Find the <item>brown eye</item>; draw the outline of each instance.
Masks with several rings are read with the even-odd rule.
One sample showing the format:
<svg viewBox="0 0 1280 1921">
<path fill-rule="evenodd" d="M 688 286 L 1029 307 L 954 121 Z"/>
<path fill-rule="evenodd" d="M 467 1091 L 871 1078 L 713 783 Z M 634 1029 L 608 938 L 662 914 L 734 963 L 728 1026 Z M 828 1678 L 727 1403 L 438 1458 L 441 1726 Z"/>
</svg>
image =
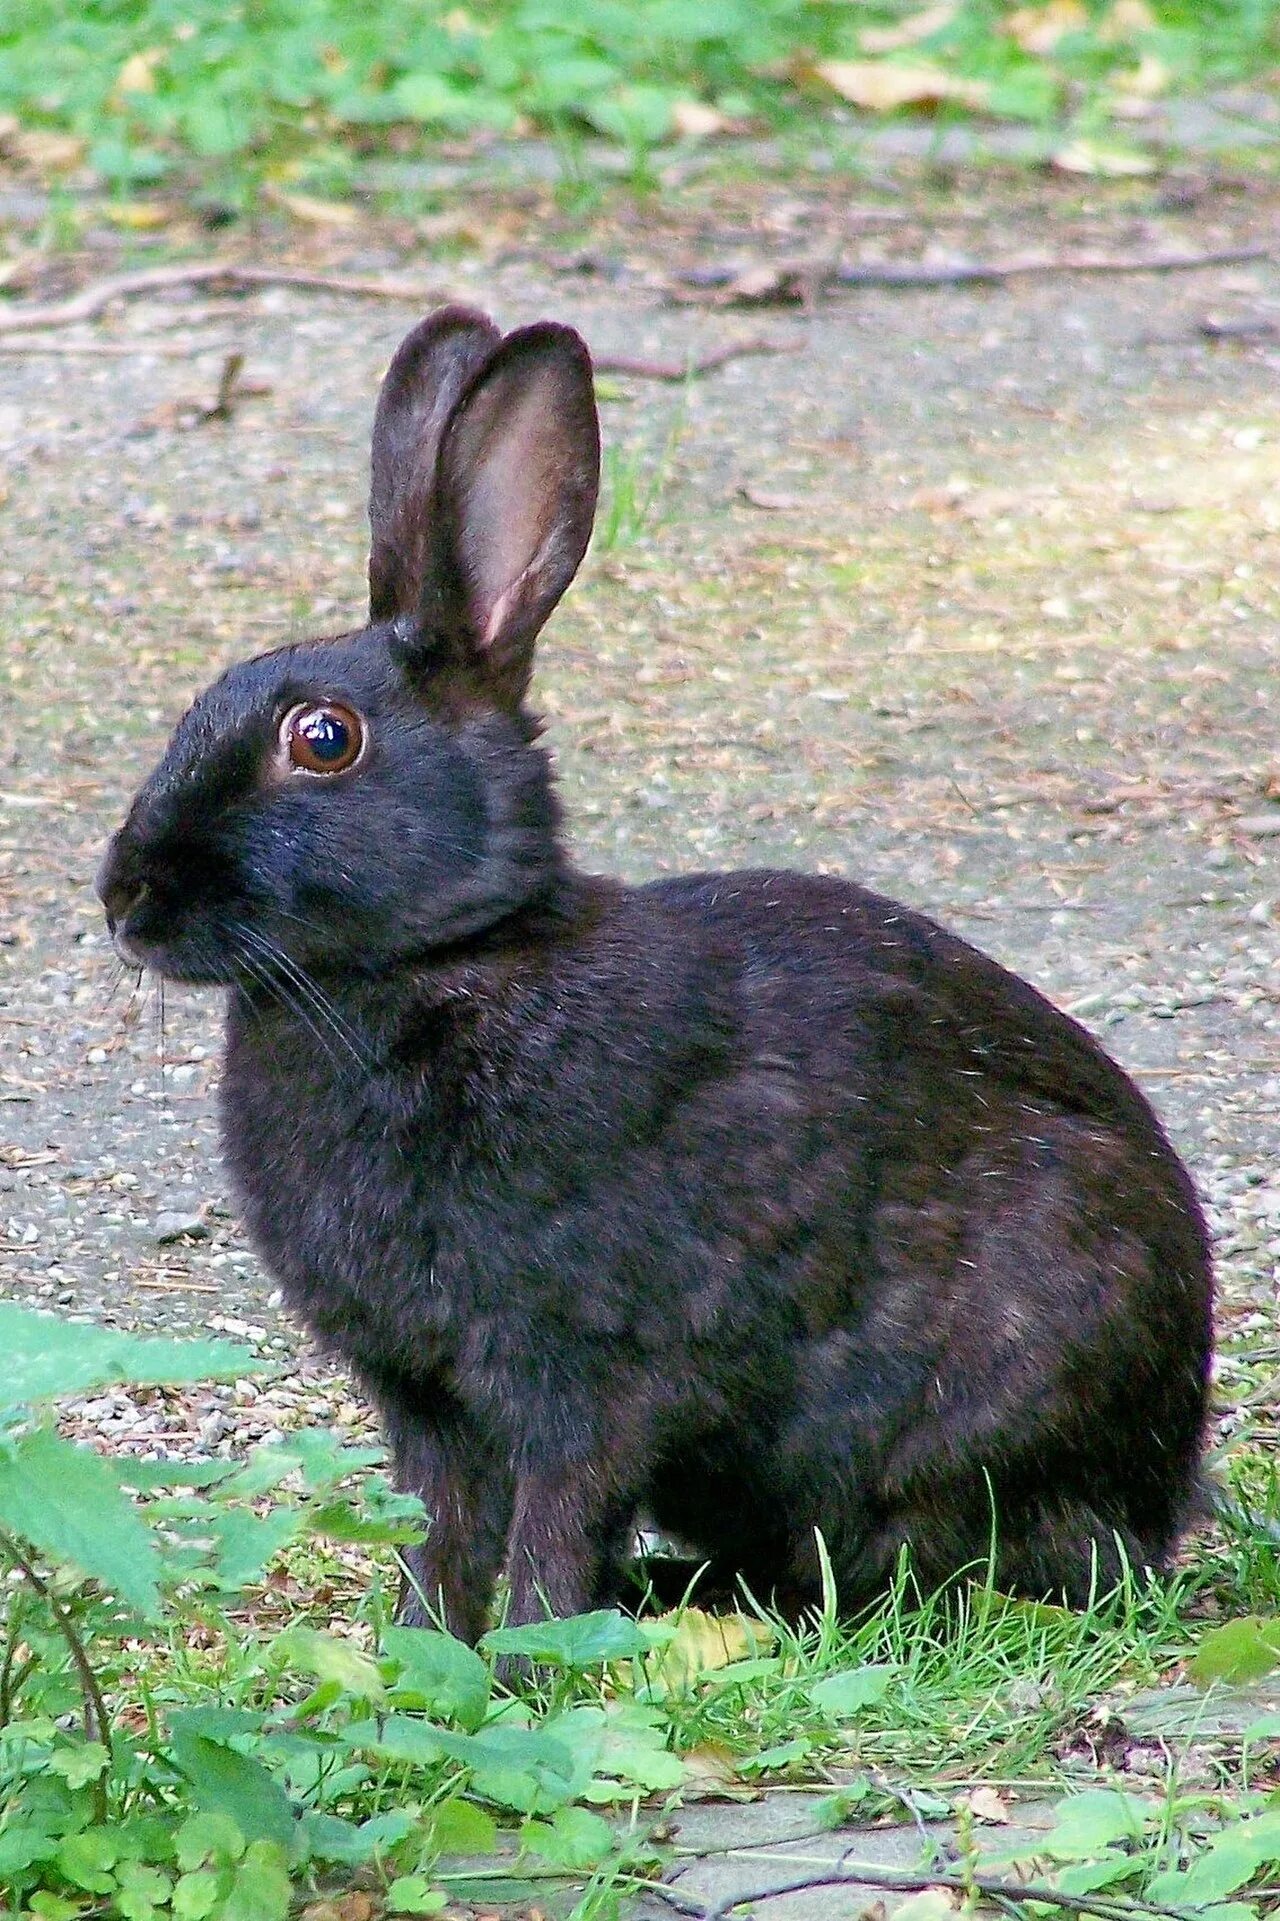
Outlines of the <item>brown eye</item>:
<svg viewBox="0 0 1280 1921">
<path fill-rule="evenodd" d="M 324 703 L 318 705 L 296 707 L 288 713 L 281 724 L 281 739 L 292 766 L 311 774 L 330 774 L 342 772 L 354 765 L 363 751 L 365 735 L 363 723 L 354 711 L 338 703 Z"/>
</svg>

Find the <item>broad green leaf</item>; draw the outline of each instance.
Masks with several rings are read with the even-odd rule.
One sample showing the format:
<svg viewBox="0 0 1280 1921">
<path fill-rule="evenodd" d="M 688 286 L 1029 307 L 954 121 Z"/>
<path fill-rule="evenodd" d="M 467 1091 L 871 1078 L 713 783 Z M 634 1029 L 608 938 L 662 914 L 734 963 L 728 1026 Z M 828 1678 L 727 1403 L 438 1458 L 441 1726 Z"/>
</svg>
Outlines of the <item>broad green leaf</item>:
<svg viewBox="0 0 1280 1921">
<path fill-rule="evenodd" d="M 147 1460 L 130 1457 L 114 1457 L 106 1463 L 121 1486 L 141 1492 L 175 1486 L 206 1488 L 224 1481 L 235 1472 L 237 1464 L 231 1460 L 198 1460 L 175 1457 Z"/>
<path fill-rule="evenodd" d="M 1104 1848 L 1096 1859 L 1069 1863 L 1055 1874 L 1053 1884 L 1067 1893 L 1083 1895 L 1110 1886 L 1139 1872 L 1143 1866 L 1142 1856 Z"/>
<path fill-rule="evenodd" d="M 58 1868 L 68 1881 L 92 1893 L 101 1894 L 111 1892 L 117 1881 L 112 1871 L 118 1858 L 118 1845 L 112 1835 L 104 1828 L 92 1828 L 67 1836 L 56 1856 Z"/>
<path fill-rule="evenodd" d="M 484 1637 L 481 1645 L 487 1654 L 520 1656 L 536 1664 L 578 1670 L 606 1662 L 629 1658 L 646 1653 L 650 1643 L 636 1622 L 615 1609 L 598 1611 L 562 1620 L 551 1620 L 517 1628 L 494 1629 Z"/>
<path fill-rule="evenodd" d="M 441 1855 L 485 1855 L 495 1851 L 498 1841 L 498 1828 L 493 1816 L 473 1801 L 459 1795 L 432 1808 L 427 1829 L 426 1847 L 432 1852 Z"/>
<path fill-rule="evenodd" d="M 811 1703 L 823 1714 L 833 1720 L 851 1719 L 867 1707 L 877 1704 L 883 1699 L 899 1671 L 897 1666 L 889 1664 L 869 1664 L 854 1670 L 827 1674 L 809 1683 L 806 1692 Z"/>
<path fill-rule="evenodd" d="M 381 1701 L 385 1691 L 381 1673 L 376 1661 L 348 1641 L 300 1625 L 285 1632 L 277 1644 L 277 1652 L 290 1671 L 309 1673 L 323 1683 L 332 1683 L 348 1694 L 367 1701 Z"/>
<path fill-rule="evenodd" d="M 342 1735 L 343 1742 L 380 1760 L 416 1766 L 437 1766 L 448 1760 L 467 1768 L 472 1791 L 481 1798 L 521 1813 L 544 1813 L 579 1797 L 589 1778 L 568 1748 L 545 1729 L 498 1726 L 473 1734 L 452 1732 L 402 1715 L 389 1715 L 381 1720 L 351 1724 Z"/>
<path fill-rule="evenodd" d="M 12 1447 L 0 1451 L 0 1525 L 59 1562 L 68 1562 L 142 1614 L 151 1619 L 159 1608 L 159 1560 L 155 1540 L 102 1461 L 90 1449 L 73 1445 L 50 1429 L 40 1427 L 22 1436 Z"/>
<path fill-rule="evenodd" d="M 29 1895 L 27 1906 L 30 1914 L 42 1921 L 76 1921 L 83 1912 L 83 1902 L 58 1895 L 48 1890 L 41 1890 Z"/>
<path fill-rule="evenodd" d="M 296 1823 L 286 1796 L 274 1778 L 257 1760 L 199 1731 L 199 1713 L 171 1716 L 172 1749 L 175 1761 L 189 1781 L 195 1799 L 202 1809 L 229 1816 L 242 1836 L 253 1842 L 266 1841 L 287 1845 L 292 1839 Z"/>
<path fill-rule="evenodd" d="M 420 1875 L 401 1876 L 391 1882 L 387 1894 L 386 1903 L 388 1912 L 395 1914 L 438 1914 L 449 1904 L 449 1896 L 442 1890 L 434 1888 L 426 1878 Z"/>
<path fill-rule="evenodd" d="M 177 1921 L 205 1921 L 218 1903 L 222 1890 L 223 1876 L 214 1870 L 198 1869 L 181 1875 L 175 1885 L 171 1898 L 172 1909 Z"/>
<path fill-rule="evenodd" d="M 1198 1686 L 1208 1687 L 1217 1681 L 1237 1685 L 1252 1683 L 1261 1679 L 1280 1665 L 1280 1618 L 1251 1615 L 1234 1620 L 1208 1630 L 1203 1634 L 1196 1652 L 1187 1664 L 1187 1673 Z"/>
<path fill-rule="evenodd" d="M 299 1822 L 306 1860 L 318 1860 L 349 1866 L 359 1866 L 371 1860 L 376 1852 L 373 1838 L 354 1822 L 326 1812 L 313 1810 L 304 1814 Z"/>
<path fill-rule="evenodd" d="M 424 1529 L 418 1502 L 406 1502 L 403 1512 L 393 1512 L 386 1503 L 384 1512 L 371 1512 L 368 1503 L 360 1505 L 345 1497 L 336 1497 L 307 1507 L 304 1512 L 307 1529 L 335 1541 L 364 1545 L 408 1545 L 423 1539 Z"/>
<path fill-rule="evenodd" d="M 14 1825 L 0 1831 L 0 1882 L 15 1882 L 21 1871 L 37 1863 L 54 1858 L 62 1844 L 62 1837 L 25 1825 Z"/>
<path fill-rule="evenodd" d="M 522 1848 L 555 1865 L 571 1871 L 588 1871 L 597 1867 L 614 1852 L 616 1844 L 615 1832 L 603 1818 L 581 1807 L 561 1807 L 552 1814 L 549 1821 L 527 1820 L 520 1827 L 519 1838 Z"/>
<path fill-rule="evenodd" d="M 368 1839 L 375 1854 L 384 1855 L 392 1850 L 412 1832 L 416 1824 L 415 1818 L 404 1809 L 396 1808 L 372 1817 L 361 1825 L 361 1835 Z"/>
<path fill-rule="evenodd" d="M 209 1514 L 206 1531 L 215 1543 L 214 1575 L 219 1586 L 225 1591 L 236 1592 L 255 1582 L 275 1556 L 303 1531 L 301 1511 L 295 1507 L 280 1505 L 260 1515 L 250 1510 L 230 1509 Z"/>
<path fill-rule="evenodd" d="M 0 1352 L 5 1356 L 0 1381 L 0 1404 L 15 1405 L 81 1394 L 88 1389 L 120 1382 L 136 1385 L 172 1384 L 197 1380 L 235 1379 L 266 1365 L 249 1350 L 225 1342 L 187 1341 L 140 1337 L 117 1330 L 70 1321 L 0 1301 Z"/>
<path fill-rule="evenodd" d="M 1148 1898 L 1160 1904 L 1201 1907 L 1220 1901 L 1248 1884 L 1264 1869 L 1280 1861 L 1280 1810 L 1273 1810 L 1236 1823 L 1215 1835 L 1185 1871 L 1166 1872 L 1155 1877 L 1146 1891 Z"/>
<path fill-rule="evenodd" d="M 200 1869 L 208 1862 L 219 1864 L 234 1862 L 243 1854 L 246 1843 L 245 1835 L 231 1814 L 212 1808 L 195 1813 L 182 1823 L 175 1837 L 175 1852 L 178 1865 L 185 1870 Z"/>
<path fill-rule="evenodd" d="M 225 1897 L 218 1921 L 286 1921 L 290 1906 L 291 1892 L 287 1847 L 279 1842 L 258 1838 L 252 1842 L 236 1867 L 232 1891 Z"/>
<path fill-rule="evenodd" d="M 487 1666 L 475 1651 L 449 1634 L 432 1629 L 391 1627 L 384 1632 L 381 1651 L 401 1665 L 391 1691 L 398 1705 L 420 1709 L 434 1716 L 450 1720 L 467 1730 L 475 1730 L 483 1720 L 489 1704 L 490 1682 Z"/>
<path fill-rule="evenodd" d="M 1147 1811 L 1143 1804 L 1130 1796 L 1110 1790 L 1091 1790 L 1067 1798 L 1060 1805 L 1055 1826 L 1040 1845 L 1039 1851 L 1059 1860 L 1090 1859 L 1120 1840 L 1141 1840 Z"/>
<path fill-rule="evenodd" d="M 58 1749 L 49 1757 L 47 1764 L 49 1771 L 58 1775 L 73 1789 L 98 1779 L 110 1763 L 110 1754 L 104 1745 L 98 1742 L 83 1742 L 73 1747 Z"/>
<path fill-rule="evenodd" d="M 1246 1743 L 1262 1740 L 1273 1740 L 1280 1736 L 1280 1713 L 1270 1713 L 1251 1723 L 1242 1733 L 1241 1740 Z"/>
<path fill-rule="evenodd" d="M 623 1703 L 602 1707 L 583 1706 L 563 1712 L 544 1723 L 544 1730 L 569 1749 L 584 1787 L 579 1797 L 600 1804 L 633 1797 L 635 1791 L 656 1792 L 678 1787 L 686 1776 L 683 1762 L 667 1748 L 663 1716 L 639 1703 Z"/>
<path fill-rule="evenodd" d="M 159 1868 L 136 1861 L 124 1861 L 118 1869 L 118 1887 L 115 1897 L 116 1905 L 124 1921 L 151 1921 L 157 1910 L 168 1903 L 173 1887 L 172 1877 Z"/>
<path fill-rule="evenodd" d="M 806 1737 L 800 1736 L 739 1759 L 737 1763 L 737 1772 L 745 1778 L 779 1771 L 805 1761 L 812 1751 L 813 1743 Z"/>
</svg>

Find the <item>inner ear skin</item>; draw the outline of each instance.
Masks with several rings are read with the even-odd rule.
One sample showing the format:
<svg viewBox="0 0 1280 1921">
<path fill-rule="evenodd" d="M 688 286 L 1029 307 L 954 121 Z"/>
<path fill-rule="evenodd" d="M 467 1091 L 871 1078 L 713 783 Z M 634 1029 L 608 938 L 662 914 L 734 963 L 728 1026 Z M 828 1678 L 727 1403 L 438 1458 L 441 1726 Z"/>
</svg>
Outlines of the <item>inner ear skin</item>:
<svg viewBox="0 0 1280 1921">
<path fill-rule="evenodd" d="M 534 639 L 576 572 L 589 542 L 599 485 L 600 445 L 590 359 L 584 343 L 570 328 L 542 322 L 511 335 L 477 375 L 446 428 L 440 450 L 434 550 L 423 607 L 424 630 L 455 622 L 500 700 L 517 703 L 528 685 Z"/>
</svg>

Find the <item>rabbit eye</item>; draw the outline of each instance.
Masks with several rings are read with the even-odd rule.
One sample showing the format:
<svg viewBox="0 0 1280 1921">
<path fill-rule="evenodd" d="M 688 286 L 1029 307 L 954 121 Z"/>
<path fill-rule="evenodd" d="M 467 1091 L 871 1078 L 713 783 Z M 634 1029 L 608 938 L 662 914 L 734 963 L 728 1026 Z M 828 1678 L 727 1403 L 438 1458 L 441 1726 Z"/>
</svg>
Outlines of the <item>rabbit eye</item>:
<svg viewBox="0 0 1280 1921">
<path fill-rule="evenodd" d="M 365 745 L 365 731 L 361 718 L 352 710 L 336 702 L 296 707 L 286 714 L 281 724 L 281 740 L 292 766 L 311 774 L 332 774 L 346 771 L 359 759 Z"/>
</svg>

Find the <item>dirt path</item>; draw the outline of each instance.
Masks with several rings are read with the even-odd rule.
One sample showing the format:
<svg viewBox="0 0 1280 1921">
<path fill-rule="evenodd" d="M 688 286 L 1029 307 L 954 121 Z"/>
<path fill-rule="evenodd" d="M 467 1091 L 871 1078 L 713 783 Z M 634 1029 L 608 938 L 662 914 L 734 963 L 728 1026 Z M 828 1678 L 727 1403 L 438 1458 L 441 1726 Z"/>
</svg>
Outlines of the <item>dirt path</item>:
<svg viewBox="0 0 1280 1921">
<path fill-rule="evenodd" d="M 559 272 L 531 263 L 520 244 L 416 271 L 515 322 L 549 312 L 578 324 L 599 351 L 679 355 L 765 328 L 789 353 L 739 361 L 684 390 L 614 379 L 604 409 L 616 488 L 654 498 L 646 524 L 596 556 L 546 640 L 539 687 L 583 859 L 633 876 L 708 864 L 776 862 L 835 868 L 925 907 L 1077 1009 L 1144 1082 L 1216 1211 L 1234 1327 L 1270 1310 L 1280 1235 L 1280 909 L 1277 709 L 1280 350 L 1265 334 L 1214 344 L 1200 328 L 1206 316 L 1280 322 L 1280 276 L 1274 263 L 1163 277 L 1023 280 L 1002 289 L 840 294 L 764 316 L 670 305 L 657 282 L 680 261 L 806 257 L 885 220 L 881 240 L 991 254 L 1020 245 L 1209 246 L 1274 238 L 1276 203 L 1263 193 L 1161 197 L 1150 187 L 1051 203 L 1030 187 L 926 197 L 779 187 L 601 227 Z M 297 630 L 333 630 L 360 619 L 366 441 L 376 380 L 412 309 L 279 290 L 136 305 L 61 337 L 87 351 L 0 357 L 6 766 L 0 781 L 0 1018 L 8 1038 L 0 1074 L 0 1288 L 71 1310 L 189 1329 L 227 1316 L 292 1349 L 223 1203 L 211 1121 L 217 1010 L 208 996 L 169 993 L 162 1073 L 153 1004 L 108 997 L 112 969 L 89 884 L 101 844 L 187 697 L 219 664 Z M 183 405 L 211 395 L 222 356 L 234 348 L 268 393 L 245 401 L 230 425 L 182 426 Z M 201 1241 L 160 1244 L 164 1229 L 200 1215 Z M 356 266 L 405 265 L 372 239 Z M 117 351 L 142 340 L 199 354 Z"/>
</svg>

